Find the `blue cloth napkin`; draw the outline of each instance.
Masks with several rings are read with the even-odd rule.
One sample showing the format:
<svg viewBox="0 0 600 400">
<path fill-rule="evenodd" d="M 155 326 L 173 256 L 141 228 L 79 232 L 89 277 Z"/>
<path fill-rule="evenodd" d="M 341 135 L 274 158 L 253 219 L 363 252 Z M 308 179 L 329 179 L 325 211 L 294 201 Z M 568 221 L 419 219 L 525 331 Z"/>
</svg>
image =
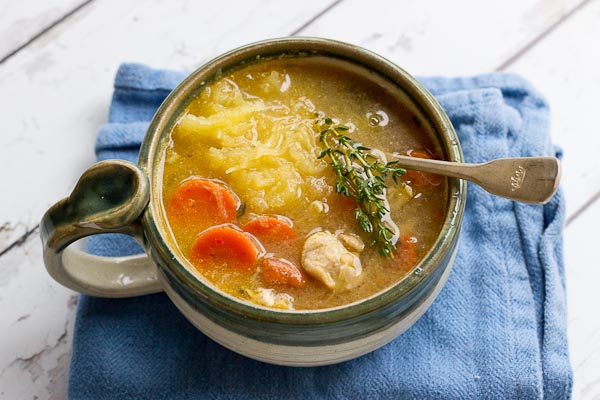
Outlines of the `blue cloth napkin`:
<svg viewBox="0 0 600 400">
<path fill-rule="evenodd" d="M 524 205 L 493 196 L 469 183 L 462 237 L 454 268 L 437 301 L 411 329 L 383 348 L 357 359 L 332 366 L 312 368 L 296 368 L 272 366 L 240 356 L 216 344 L 194 328 L 163 294 L 127 299 L 80 298 L 74 336 L 69 392 L 71 399 L 189 399 L 368 398 L 448 398 L 561 399 L 571 397 L 572 373 L 567 350 L 565 291 L 562 239 L 565 210 L 561 190 L 547 205 Z M 548 128 L 549 110 L 544 100 L 523 78 L 508 74 L 489 74 L 466 79 L 428 78 L 421 79 L 446 110 L 458 132 L 468 163 L 512 156 L 560 155 L 549 140 Z M 124 64 L 117 74 L 109 121 L 98 134 L 96 150 L 99 159 L 120 158 L 136 161 L 138 148 L 153 113 L 170 90 L 184 77 L 184 73 L 156 70 L 140 65 Z M 124 255 L 141 251 L 133 241 L 104 234 L 91 240 L 90 252 L 105 255 Z"/>
</svg>

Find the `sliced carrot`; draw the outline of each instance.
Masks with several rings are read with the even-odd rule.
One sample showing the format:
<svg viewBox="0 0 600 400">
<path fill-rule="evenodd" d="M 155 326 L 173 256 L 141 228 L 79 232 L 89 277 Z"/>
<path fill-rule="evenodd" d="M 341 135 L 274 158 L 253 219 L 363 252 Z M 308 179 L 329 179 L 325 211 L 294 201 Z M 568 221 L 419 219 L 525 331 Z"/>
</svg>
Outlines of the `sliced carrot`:
<svg viewBox="0 0 600 400">
<path fill-rule="evenodd" d="M 408 234 L 404 234 L 400 239 L 398 243 L 395 257 L 398 261 L 399 265 L 402 269 L 408 269 L 414 266 L 418 260 L 417 243 L 416 238 L 412 237 Z"/>
<path fill-rule="evenodd" d="M 230 226 L 217 226 L 206 230 L 196 239 L 192 246 L 190 257 L 191 262 L 195 265 L 199 267 L 225 266 L 244 271 L 251 271 L 256 266 L 259 253 L 259 249 L 252 239 L 242 232 Z"/>
<path fill-rule="evenodd" d="M 243 226 L 243 230 L 250 233 L 256 237 L 261 241 L 272 242 L 286 241 L 296 239 L 298 235 L 296 231 L 289 225 L 285 222 L 275 217 L 265 216 L 260 216 L 247 223 Z"/>
<path fill-rule="evenodd" d="M 418 186 L 426 185 L 437 186 L 441 184 L 444 178 L 439 175 L 413 170 L 407 170 L 407 173 L 404 175 L 406 180 L 411 182 Z M 427 150 L 410 150 L 406 153 L 411 157 L 427 159 L 436 159 L 431 152 Z"/>
<path fill-rule="evenodd" d="M 198 225 L 198 232 L 210 226 L 234 221 L 237 217 L 237 211 L 239 204 L 237 196 L 222 184 L 210 180 L 202 179 L 193 179 L 184 182 L 177 188 L 171 197 L 168 204 L 167 211 L 171 224 Z"/>
<path fill-rule="evenodd" d="M 289 285 L 295 287 L 302 287 L 305 283 L 305 279 L 299 268 L 293 263 L 285 259 L 273 258 L 264 258 L 262 262 L 262 270 L 263 278 L 270 283 L 283 284 Z"/>
</svg>

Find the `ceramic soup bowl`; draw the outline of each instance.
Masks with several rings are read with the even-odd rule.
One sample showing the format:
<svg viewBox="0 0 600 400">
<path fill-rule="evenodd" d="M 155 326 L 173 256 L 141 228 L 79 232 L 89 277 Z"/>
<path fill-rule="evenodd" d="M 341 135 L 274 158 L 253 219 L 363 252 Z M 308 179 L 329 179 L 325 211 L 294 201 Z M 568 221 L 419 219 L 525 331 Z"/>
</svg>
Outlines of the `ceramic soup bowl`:
<svg viewBox="0 0 600 400">
<path fill-rule="evenodd" d="M 62 285 L 87 295 L 105 297 L 131 297 L 164 291 L 191 323 L 208 336 L 231 350 L 255 359 L 274 364 L 304 366 L 332 364 L 360 356 L 389 342 L 411 326 L 430 306 L 447 280 L 457 248 L 466 195 L 465 182 L 449 178 L 447 205 L 442 227 L 433 246 L 405 277 L 388 288 L 362 300 L 338 307 L 315 310 L 277 310 L 251 304 L 228 295 L 191 272 L 169 238 L 161 196 L 162 157 L 171 130 L 181 112 L 211 79 L 229 69 L 262 57 L 316 55 L 344 60 L 367 69 L 373 74 L 390 82 L 397 91 L 402 92 L 406 102 L 423 124 L 427 125 L 439 143 L 445 159 L 456 162 L 463 162 L 461 149 L 455 132 L 447 116 L 432 95 L 414 78 L 393 63 L 371 52 L 356 46 L 329 40 L 310 38 L 284 38 L 264 41 L 236 49 L 213 60 L 193 72 L 168 96 L 154 116 L 141 147 L 138 165 L 120 160 L 108 160 L 93 165 L 82 176 L 70 196 L 50 208 L 44 216 L 41 225 L 45 264 L 50 275 Z M 99 257 L 82 252 L 70 244 L 86 236 L 104 233 L 123 233 L 135 237 L 147 253 L 129 257 Z"/>
</svg>

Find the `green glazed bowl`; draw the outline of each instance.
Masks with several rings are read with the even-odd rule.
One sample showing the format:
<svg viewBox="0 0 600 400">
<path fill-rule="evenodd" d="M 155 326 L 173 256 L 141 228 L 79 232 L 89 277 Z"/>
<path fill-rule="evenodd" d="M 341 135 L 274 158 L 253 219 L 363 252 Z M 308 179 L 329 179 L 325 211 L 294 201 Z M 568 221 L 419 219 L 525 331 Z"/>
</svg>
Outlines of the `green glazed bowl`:
<svg viewBox="0 0 600 400">
<path fill-rule="evenodd" d="M 234 351 L 252 358 L 275 364 L 305 366 L 332 364 L 360 356 L 389 342 L 411 326 L 430 306 L 442 288 L 450 272 L 457 247 L 465 202 L 466 190 L 464 181 L 450 178 L 445 220 L 435 244 L 411 273 L 391 287 L 360 301 L 343 306 L 319 310 L 281 311 L 250 304 L 221 292 L 207 281 L 189 271 L 183 258 L 173 246 L 161 201 L 162 160 L 169 133 L 183 109 L 211 80 L 230 69 L 260 58 L 282 56 L 300 57 L 316 55 L 344 60 L 371 71 L 375 75 L 392 83 L 404 96 L 407 105 L 441 144 L 445 158 L 450 161 L 463 162 L 462 152 L 455 132 L 447 116 L 434 98 L 416 79 L 388 60 L 357 46 L 325 39 L 309 38 L 283 38 L 259 42 L 236 49 L 213 60 L 193 72 L 168 96 L 154 116 L 141 147 L 138 165 L 118 160 L 109 160 L 94 165 L 84 173 L 70 196 L 54 205 L 44 216 L 41 225 L 45 264 L 51 276 L 65 286 L 88 295 L 108 297 L 128 297 L 164 291 L 189 321 L 208 336 Z M 146 255 L 119 258 L 92 256 L 67 246 L 82 237 L 109 232 L 125 233 L 134 236 L 145 249 Z"/>
</svg>

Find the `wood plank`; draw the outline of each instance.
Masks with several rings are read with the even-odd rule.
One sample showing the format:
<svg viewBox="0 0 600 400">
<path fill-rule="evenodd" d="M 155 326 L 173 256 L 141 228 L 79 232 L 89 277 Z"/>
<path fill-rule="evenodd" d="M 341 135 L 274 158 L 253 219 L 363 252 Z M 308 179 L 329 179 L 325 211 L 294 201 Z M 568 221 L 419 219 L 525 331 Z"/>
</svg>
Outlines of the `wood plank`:
<svg viewBox="0 0 600 400">
<path fill-rule="evenodd" d="M 75 293 L 61 286 L 45 273 L 41 264 L 42 254 L 38 239 L 29 242 L 0 258 L 0 307 L 2 314 L 0 321 L 0 330 L 2 334 L 2 345 L 0 349 L 0 399 L 33 399 L 66 398 L 66 386 L 77 297 Z"/>
<path fill-rule="evenodd" d="M 285 36 L 294 31 L 331 3 L 315 0 L 289 4 L 259 0 L 246 1 L 242 6 L 234 0 L 214 2 L 146 2 L 139 0 L 120 1 L 118 8 L 109 1 L 97 0 L 86 7 L 86 12 L 79 18 L 70 19 L 46 34 L 0 66 L 0 106 L 7 118 L 0 140 L 0 167 L 3 172 L 3 184 L 10 189 L 11 196 L 2 196 L 0 206 L 0 252 L 35 226 L 48 206 L 66 195 L 82 171 L 94 161 L 93 149 L 96 132 L 106 119 L 112 91 L 112 80 L 120 62 L 128 61 L 142 62 L 158 67 L 190 70 L 222 52 L 246 43 L 270 37 Z M 227 18 L 214 18 L 222 14 L 227 9 Z M 168 19 L 165 15 L 177 16 Z"/>
<path fill-rule="evenodd" d="M 360 45 L 385 56 L 397 63 L 414 75 L 461 75 L 492 71 L 542 32 L 576 7 L 580 0 L 532 0 L 501 2 L 481 2 L 469 0 L 459 0 L 450 2 L 428 1 L 398 3 L 387 0 L 370 0 L 366 6 L 362 0 L 346 0 L 305 29 L 301 34 L 328 37 Z"/>
<path fill-rule="evenodd" d="M 568 215 L 572 215 L 600 190 L 600 158 L 598 154 L 600 147 L 600 137 L 597 126 L 598 105 L 597 90 L 600 86 L 600 48 L 590 42 L 590 38 L 600 38 L 600 1 L 594 0 L 562 25 L 560 29 L 551 33 L 508 69 L 527 77 L 545 94 L 552 108 L 552 137 L 564 150 L 563 175 L 562 184 L 566 192 Z"/>
<path fill-rule="evenodd" d="M 591 400 L 600 398 L 600 319 L 597 314 L 600 304 L 598 285 L 600 281 L 600 268 L 598 268 L 597 238 L 598 238 L 597 226 L 600 219 L 600 202 L 595 202 L 582 216 L 576 220 L 567 228 L 565 238 L 565 251 L 567 283 L 569 349 L 574 372 L 573 399 Z"/>
<path fill-rule="evenodd" d="M 0 4 L 0 36 L 2 39 L 0 42 L 0 60 L 2 60 L 17 49 L 24 45 L 37 35 L 63 18 L 73 10 L 87 2 L 86 0 L 51 0 L 47 1 L 25 0 L 19 1 L 5 1 Z"/>
</svg>

